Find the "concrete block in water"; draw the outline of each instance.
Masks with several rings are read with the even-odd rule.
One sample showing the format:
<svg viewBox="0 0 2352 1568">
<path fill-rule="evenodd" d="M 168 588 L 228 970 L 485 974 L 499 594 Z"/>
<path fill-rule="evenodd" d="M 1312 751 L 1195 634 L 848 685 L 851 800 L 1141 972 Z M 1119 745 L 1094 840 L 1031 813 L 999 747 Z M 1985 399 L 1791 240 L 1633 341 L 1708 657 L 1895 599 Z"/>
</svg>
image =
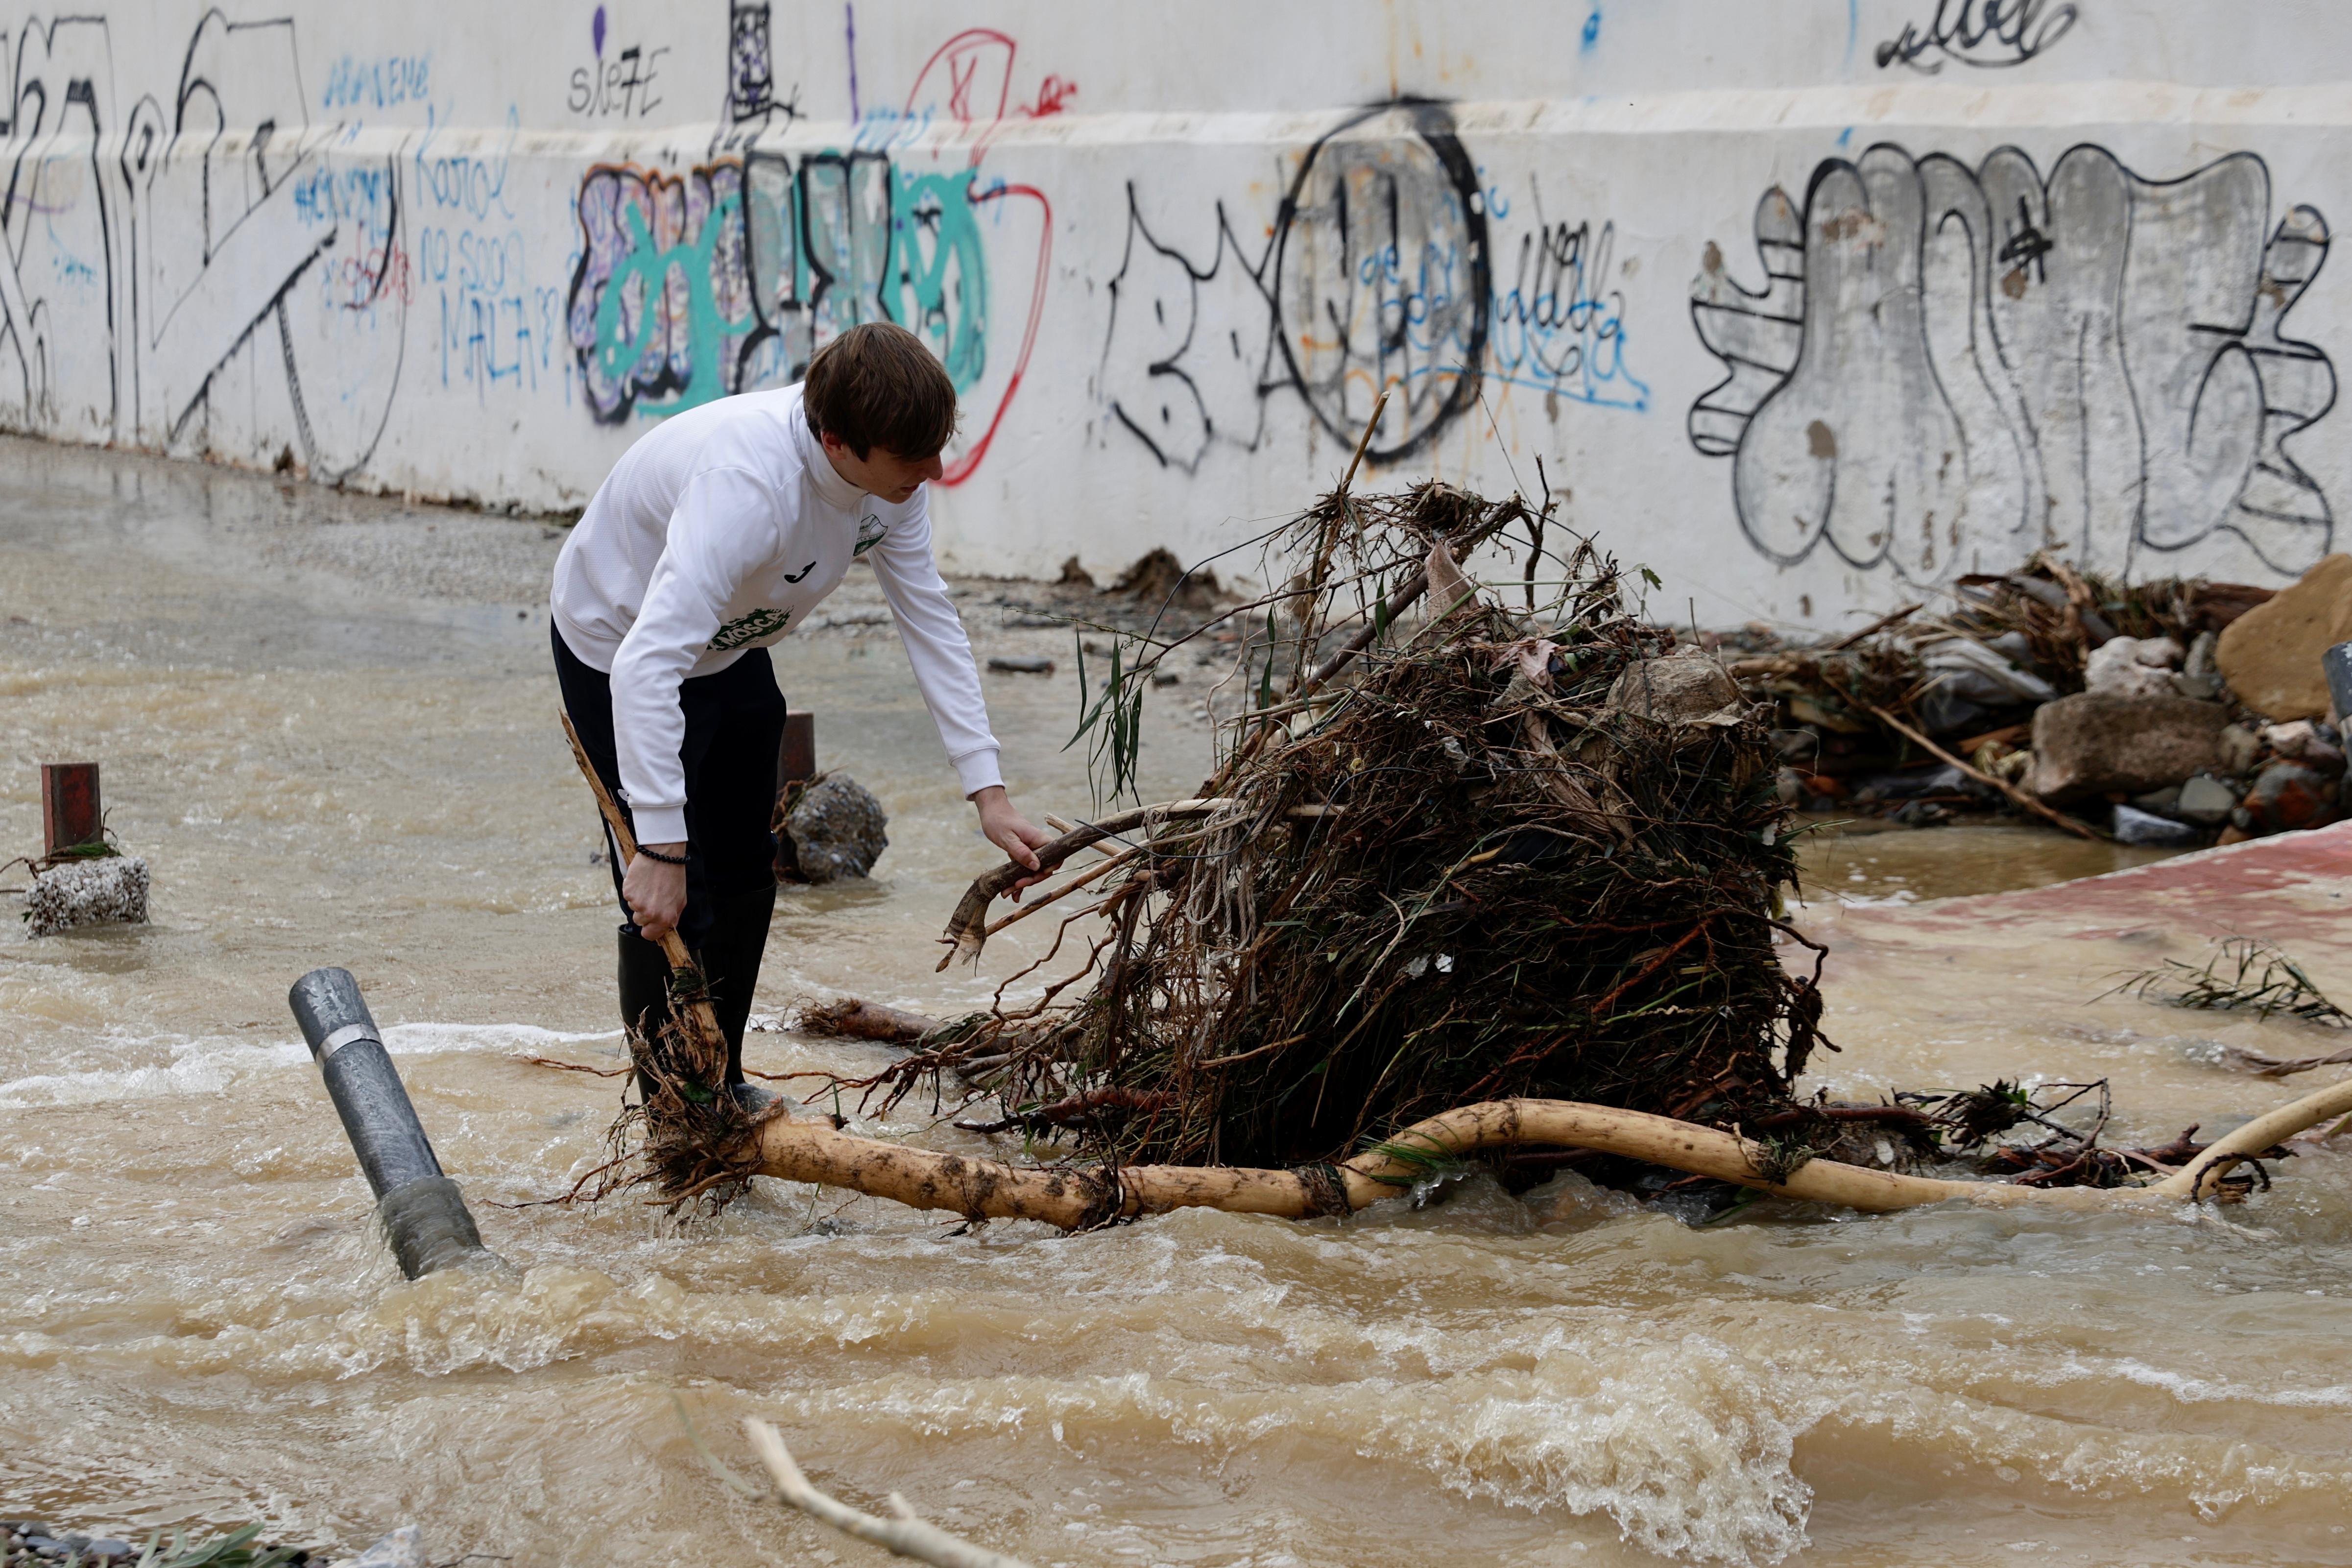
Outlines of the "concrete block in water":
<svg viewBox="0 0 2352 1568">
<path fill-rule="evenodd" d="M 2033 767 L 2024 787 L 2045 801 L 2062 803 L 2110 792 L 2139 794 L 2178 783 L 2221 763 L 2221 733 L 2229 715 L 2221 704 L 2175 698 L 2132 700 L 2086 692 L 2062 697 L 2037 709 L 2032 722 Z"/>
<path fill-rule="evenodd" d="M 24 918 L 28 937 L 40 937 L 80 926 L 109 923 L 144 923 L 148 919 L 150 872 L 144 858 L 114 856 L 71 862 L 37 874 L 26 898 Z"/>
</svg>

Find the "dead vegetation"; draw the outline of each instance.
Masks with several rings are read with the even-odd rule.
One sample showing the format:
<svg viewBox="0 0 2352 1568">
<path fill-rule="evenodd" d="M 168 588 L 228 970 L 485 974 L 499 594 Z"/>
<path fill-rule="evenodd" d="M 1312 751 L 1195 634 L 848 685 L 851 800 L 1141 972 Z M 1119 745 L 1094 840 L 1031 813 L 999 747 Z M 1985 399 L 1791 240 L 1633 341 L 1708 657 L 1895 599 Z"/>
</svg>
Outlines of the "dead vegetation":
<svg viewBox="0 0 2352 1568">
<path fill-rule="evenodd" d="M 1401 496 L 1330 496 L 1297 521 L 1284 544 L 1302 568 L 1275 598 L 1234 611 L 1257 631 L 1236 674 L 1252 700 L 1222 731 L 1222 765 L 1199 799 L 1141 814 L 1096 840 L 1115 852 L 1087 870 L 1087 903 L 1064 918 L 1064 944 L 1085 943 L 1078 969 L 1039 1005 L 1001 1012 L 895 1067 L 883 1080 L 893 1100 L 950 1072 L 997 1095 L 1010 1121 L 1111 1163 L 1297 1164 L 1336 1160 L 1421 1117 L 1485 1099 L 1564 1098 L 1725 1124 L 1780 1104 L 1818 1037 L 1811 980 L 1784 973 L 1774 951 L 1777 888 L 1796 874 L 1764 731 L 1717 663 L 1636 618 L 1612 561 L 1558 530 L 1520 585 L 1536 606 L 1515 614 L 1473 586 L 1454 561 L 1507 536 L 1531 552 L 1541 510 L 1428 483 Z M 1082 727 L 1116 790 L 1129 779 L 1144 688 L 1178 643 L 1138 638 L 1116 653 Z M 950 941 L 973 952 L 988 931 L 984 894 L 961 910 Z"/>
</svg>

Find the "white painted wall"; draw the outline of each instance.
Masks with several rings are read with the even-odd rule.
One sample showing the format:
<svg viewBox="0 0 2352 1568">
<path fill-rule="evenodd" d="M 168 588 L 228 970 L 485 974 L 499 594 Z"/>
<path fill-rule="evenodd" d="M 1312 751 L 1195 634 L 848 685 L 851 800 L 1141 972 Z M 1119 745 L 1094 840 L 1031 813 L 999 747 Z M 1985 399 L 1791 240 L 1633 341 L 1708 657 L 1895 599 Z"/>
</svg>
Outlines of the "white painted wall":
<svg viewBox="0 0 2352 1568">
<path fill-rule="evenodd" d="M 1659 610 L 1832 625 L 2057 540 L 2101 569 L 2282 581 L 2330 548 L 2352 481 L 2332 362 L 2347 350 L 2347 268 L 2323 269 L 2328 222 L 2352 211 L 2352 7 L 2304 0 L 2237 7 L 2176 0 L 1646 0 L 1137 5 L 1045 0 L 962 5 L 551 0 L 360 7 L 313 1 L 95 4 L 80 18 L 13 23 L 0 77 L 12 81 L 0 308 L 0 423 L 47 435 L 301 470 L 357 487 L 549 509 L 581 505 L 628 440 L 681 403 L 785 380 L 841 325 L 884 311 L 926 333 L 964 386 L 965 434 L 933 507 L 952 567 L 1048 574 L 1073 552 L 1100 574 L 1161 542 L 1197 561 L 1295 510 L 1342 467 L 1383 380 L 1402 382 L 1371 446 L 1381 481 L 1433 472 L 1496 491 L 1549 474 L 1573 522 L 1664 576 Z"/>
</svg>

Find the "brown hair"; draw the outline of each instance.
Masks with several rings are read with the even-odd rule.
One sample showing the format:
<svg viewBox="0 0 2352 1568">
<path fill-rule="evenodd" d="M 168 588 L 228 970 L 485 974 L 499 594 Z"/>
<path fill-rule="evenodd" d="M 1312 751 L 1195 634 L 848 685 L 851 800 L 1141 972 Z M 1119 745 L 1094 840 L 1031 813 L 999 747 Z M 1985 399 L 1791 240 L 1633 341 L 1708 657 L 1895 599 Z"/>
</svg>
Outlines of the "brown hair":
<svg viewBox="0 0 2352 1568">
<path fill-rule="evenodd" d="M 894 323 L 875 321 L 855 326 L 819 350 L 809 365 L 803 386 L 803 406 L 813 434 L 833 434 L 863 462 L 876 445 L 903 459 L 925 460 L 942 449 L 956 431 L 958 397 L 946 370 L 915 334 Z"/>
</svg>

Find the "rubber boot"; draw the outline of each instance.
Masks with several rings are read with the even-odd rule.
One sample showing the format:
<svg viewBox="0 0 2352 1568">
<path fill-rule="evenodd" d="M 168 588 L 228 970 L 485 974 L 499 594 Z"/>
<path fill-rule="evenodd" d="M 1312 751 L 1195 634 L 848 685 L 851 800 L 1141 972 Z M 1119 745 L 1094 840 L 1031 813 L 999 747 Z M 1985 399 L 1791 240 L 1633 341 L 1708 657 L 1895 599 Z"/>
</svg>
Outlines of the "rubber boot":
<svg viewBox="0 0 2352 1568">
<path fill-rule="evenodd" d="M 670 966 L 659 945 L 642 937 L 632 924 L 623 923 L 618 931 L 618 991 L 624 1027 L 635 1038 L 650 1039 L 670 1016 L 668 991 Z M 650 1100 L 655 1086 L 642 1070 L 636 1075 L 641 1100 Z"/>
<path fill-rule="evenodd" d="M 716 901 L 715 919 L 697 956 L 709 984 L 713 1010 L 729 1047 L 725 1083 L 731 1089 L 746 1084 L 741 1067 L 742 1042 L 772 923 L 776 894 L 775 886 L 770 885 L 723 897 Z"/>
</svg>

